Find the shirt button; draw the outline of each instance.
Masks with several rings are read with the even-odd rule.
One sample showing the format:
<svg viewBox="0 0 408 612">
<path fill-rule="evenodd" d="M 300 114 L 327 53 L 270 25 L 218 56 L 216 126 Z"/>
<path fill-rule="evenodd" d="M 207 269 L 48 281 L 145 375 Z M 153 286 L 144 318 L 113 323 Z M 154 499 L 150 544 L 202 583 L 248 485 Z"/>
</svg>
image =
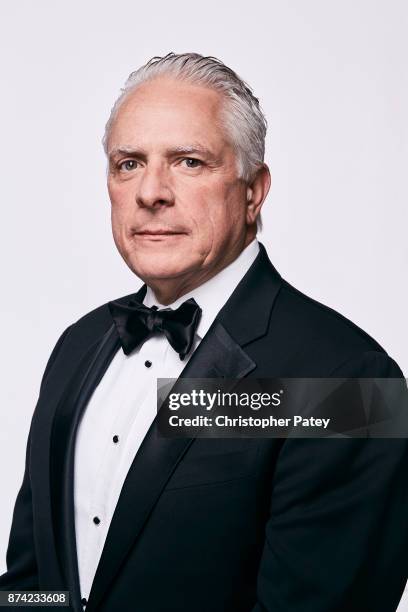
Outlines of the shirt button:
<svg viewBox="0 0 408 612">
<path fill-rule="evenodd" d="M 152 364 L 153 363 L 149 360 L 146 360 L 144 364 L 147 368 L 150 368 Z"/>
<path fill-rule="evenodd" d="M 87 600 L 85 597 L 81 599 L 81 602 L 83 606 L 86 606 L 87 602 Z"/>
<path fill-rule="evenodd" d="M 94 524 L 98 525 L 100 522 L 100 521 L 99 517 L 95 516 L 94 518 L 93 516 L 93 520 Z"/>
<path fill-rule="evenodd" d="M 112 439 L 115 444 L 119 442 L 119 438 L 118 435 L 114 435 Z"/>
</svg>

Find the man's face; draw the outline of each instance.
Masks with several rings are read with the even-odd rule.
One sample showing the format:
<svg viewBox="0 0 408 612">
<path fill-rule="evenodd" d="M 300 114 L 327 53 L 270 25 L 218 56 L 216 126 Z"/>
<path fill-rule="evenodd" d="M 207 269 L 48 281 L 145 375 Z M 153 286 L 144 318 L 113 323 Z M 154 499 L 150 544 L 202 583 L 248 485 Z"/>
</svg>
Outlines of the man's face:
<svg viewBox="0 0 408 612">
<path fill-rule="evenodd" d="M 108 188 L 112 206 L 112 224 L 114 239 L 120 253 L 130 268 L 148 284 L 174 279 L 180 287 L 200 284 L 234 259 L 255 234 L 253 220 L 247 218 L 247 186 L 237 175 L 236 155 L 221 122 L 220 113 L 223 101 L 220 94 L 210 89 L 167 78 L 160 78 L 140 86 L 126 98 L 120 107 L 108 137 L 109 172 Z"/>
</svg>

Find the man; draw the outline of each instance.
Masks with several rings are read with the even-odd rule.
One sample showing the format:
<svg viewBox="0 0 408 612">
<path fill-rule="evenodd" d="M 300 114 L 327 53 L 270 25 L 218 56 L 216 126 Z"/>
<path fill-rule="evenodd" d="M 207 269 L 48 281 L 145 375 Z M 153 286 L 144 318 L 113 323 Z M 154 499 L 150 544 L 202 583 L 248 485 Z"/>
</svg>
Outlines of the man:
<svg viewBox="0 0 408 612">
<path fill-rule="evenodd" d="M 337 313 L 303 295 L 280 277 L 256 237 L 260 211 L 270 186 L 270 172 L 263 160 L 266 124 L 257 99 L 237 75 L 218 60 L 191 53 L 155 58 L 130 76 L 108 120 L 104 141 L 109 166 L 108 179 L 114 241 L 125 262 L 145 283 L 135 294 L 103 305 L 70 326 L 60 338 L 48 362 L 30 431 L 24 480 L 16 502 L 7 557 L 8 571 L 0 579 L 0 589 L 70 590 L 72 610 L 164 612 L 390 612 L 396 609 L 407 577 L 407 442 L 402 439 L 172 439 L 159 436 L 155 414 L 156 378 L 381 377 L 402 377 L 400 369 L 375 340 Z"/>
</svg>

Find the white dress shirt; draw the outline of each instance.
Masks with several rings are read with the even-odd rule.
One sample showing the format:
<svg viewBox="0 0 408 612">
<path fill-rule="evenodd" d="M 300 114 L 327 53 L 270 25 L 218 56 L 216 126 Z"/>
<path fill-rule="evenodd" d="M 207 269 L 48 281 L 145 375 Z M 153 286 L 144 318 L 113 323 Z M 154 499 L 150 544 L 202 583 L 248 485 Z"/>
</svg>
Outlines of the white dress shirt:
<svg viewBox="0 0 408 612">
<path fill-rule="evenodd" d="M 157 378 L 178 378 L 192 354 L 208 330 L 217 315 L 255 259 L 260 250 L 256 237 L 240 254 L 235 260 L 211 279 L 167 306 L 159 304 L 149 286 L 143 303 L 148 306 L 156 305 L 160 308 L 170 307 L 175 309 L 192 296 L 202 309 L 202 315 L 198 325 L 192 349 L 182 362 L 163 334 L 152 336 L 127 356 L 120 349 L 115 355 L 105 374 L 93 394 L 81 419 L 76 437 L 74 480 L 75 526 L 81 597 L 88 599 L 92 584 L 110 525 L 124 481 L 135 456 L 157 412 Z"/>
</svg>

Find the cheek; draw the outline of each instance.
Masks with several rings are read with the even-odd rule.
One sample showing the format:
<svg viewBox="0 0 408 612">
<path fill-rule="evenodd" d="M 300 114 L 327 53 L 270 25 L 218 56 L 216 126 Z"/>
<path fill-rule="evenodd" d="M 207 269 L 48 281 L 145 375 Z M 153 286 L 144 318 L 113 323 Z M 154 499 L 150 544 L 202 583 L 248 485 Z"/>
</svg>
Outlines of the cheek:
<svg viewBox="0 0 408 612">
<path fill-rule="evenodd" d="M 237 232 L 244 222 L 245 218 L 245 208 L 242 202 L 242 194 L 233 184 L 229 189 L 229 185 L 223 185 L 223 187 L 216 190 L 208 199 L 207 217 L 213 231 L 215 237 Z"/>
<path fill-rule="evenodd" d="M 122 188 L 108 186 L 108 190 L 111 203 L 111 214 L 112 226 L 115 230 L 126 224 L 126 220 L 131 218 L 134 208 L 129 197 L 129 193 Z"/>
<path fill-rule="evenodd" d="M 121 228 L 125 225 L 125 219 L 123 213 L 123 208 L 116 205 L 112 205 L 111 210 L 111 220 L 112 230 L 115 238 L 119 238 L 121 232 Z"/>
<path fill-rule="evenodd" d="M 126 212 L 126 207 L 118 200 L 112 200 L 111 211 L 111 225 L 114 241 L 118 249 L 122 255 L 126 254 L 131 249 L 131 245 L 128 242 L 128 235 L 127 228 L 129 224 L 128 221 L 129 216 Z"/>
<path fill-rule="evenodd" d="M 130 182 L 121 184 L 117 183 L 108 181 L 108 192 L 111 203 L 113 209 L 120 211 L 130 207 L 134 202 L 133 191 Z"/>
<path fill-rule="evenodd" d="M 108 179 L 107 186 L 109 196 L 112 206 L 117 204 L 116 203 L 120 200 L 120 189 L 116 186 L 114 182 Z"/>
</svg>

